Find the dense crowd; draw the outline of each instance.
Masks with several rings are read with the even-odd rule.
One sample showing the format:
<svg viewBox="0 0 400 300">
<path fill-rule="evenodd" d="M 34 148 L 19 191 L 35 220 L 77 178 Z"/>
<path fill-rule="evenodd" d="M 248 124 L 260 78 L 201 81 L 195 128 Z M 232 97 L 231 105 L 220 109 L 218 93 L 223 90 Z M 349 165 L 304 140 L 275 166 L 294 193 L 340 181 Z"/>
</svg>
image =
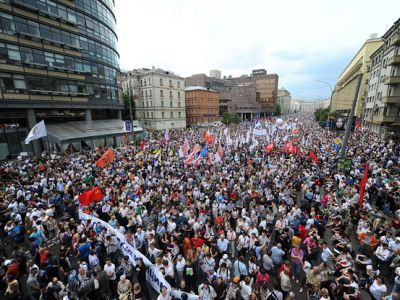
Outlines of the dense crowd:
<svg viewBox="0 0 400 300">
<path fill-rule="evenodd" d="M 127 241 L 150 260 L 173 289 L 182 291 L 181 300 L 197 295 L 199 299 L 261 299 L 265 300 L 300 299 L 400 299 L 400 256 L 399 157 L 400 145 L 389 138 L 383 140 L 368 131 L 358 129 L 352 134 L 346 153 L 353 162 L 349 170 L 339 170 L 337 164 L 341 142 L 337 139 L 342 133 L 320 128 L 309 115 L 292 115 L 284 118 L 284 124 L 277 124 L 274 118 L 218 128 L 191 129 L 171 132 L 167 141 L 162 134 L 151 134 L 139 144 L 123 144 L 114 148 L 115 160 L 102 169 L 94 164 L 107 149 L 100 148 L 90 152 L 57 155 L 48 153 L 32 159 L 5 162 L 0 165 L 1 252 L 1 299 L 172 299 L 172 290 L 165 287 L 155 292 L 146 281 L 147 267 L 142 258 L 134 261 L 120 250 L 115 232 L 122 233 Z M 183 144 L 190 145 L 189 154 L 197 143 L 204 149 L 207 142 L 208 154 L 194 163 L 184 164 L 186 157 L 177 154 Z M 79 194 L 98 186 L 106 196 L 86 207 L 79 206 Z M 108 223 L 114 230 L 109 230 L 100 223 L 79 220 L 79 210 Z M 360 200 L 360 185 L 366 169 L 368 173 L 364 197 Z M 223 158 L 217 161 L 212 154 L 223 148 Z M 255 128 L 266 129 L 267 135 L 253 135 Z M 318 161 L 310 159 L 309 150 L 317 156 Z"/>
</svg>

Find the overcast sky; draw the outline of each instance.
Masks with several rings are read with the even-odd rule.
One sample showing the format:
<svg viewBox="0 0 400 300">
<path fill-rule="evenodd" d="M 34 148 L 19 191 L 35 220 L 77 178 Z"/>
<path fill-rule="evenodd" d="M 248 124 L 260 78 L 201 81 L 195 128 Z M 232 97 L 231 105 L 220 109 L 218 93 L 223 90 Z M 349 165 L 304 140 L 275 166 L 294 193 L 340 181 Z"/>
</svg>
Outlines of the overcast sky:
<svg viewBox="0 0 400 300">
<path fill-rule="evenodd" d="M 279 87 L 285 87 L 291 92 L 294 99 L 315 99 L 330 97 L 330 87 L 316 81 L 321 80 L 334 85 L 337 78 L 371 33 L 377 33 L 380 37 L 400 16 L 400 0 L 281 0 L 277 1 L 267 0 L 143 0 L 116 0 L 115 12 L 117 20 L 118 48 L 120 55 L 120 67 L 124 70 L 153 66 L 172 71 L 184 77 L 200 73 L 207 73 L 212 69 L 220 69 L 223 75 L 239 76 L 243 74 L 249 74 L 253 69 L 264 68 L 270 73 L 277 73 L 279 77 Z"/>
</svg>

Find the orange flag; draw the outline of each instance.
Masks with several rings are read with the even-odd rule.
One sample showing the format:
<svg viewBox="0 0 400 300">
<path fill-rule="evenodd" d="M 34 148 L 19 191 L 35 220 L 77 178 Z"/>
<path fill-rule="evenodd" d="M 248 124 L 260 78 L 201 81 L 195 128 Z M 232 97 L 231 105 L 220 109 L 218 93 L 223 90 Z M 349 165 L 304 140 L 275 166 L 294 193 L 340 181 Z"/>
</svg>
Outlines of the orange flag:
<svg viewBox="0 0 400 300">
<path fill-rule="evenodd" d="M 368 179 L 368 175 L 369 167 L 368 165 L 365 165 L 364 173 L 362 179 L 360 183 L 359 190 L 359 203 L 360 207 L 363 207 L 363 203 L 365 191 L 365 187 Z"/>
<path fill-rule="evenodd" d="M 111 148 L 107 150 L 96 163 L 96 166 L 99 167 L 103 168 L 104 167 L 109 163 L 113 161 L 115 158 L 114 154 L 112 149 Z"/>
</svg>

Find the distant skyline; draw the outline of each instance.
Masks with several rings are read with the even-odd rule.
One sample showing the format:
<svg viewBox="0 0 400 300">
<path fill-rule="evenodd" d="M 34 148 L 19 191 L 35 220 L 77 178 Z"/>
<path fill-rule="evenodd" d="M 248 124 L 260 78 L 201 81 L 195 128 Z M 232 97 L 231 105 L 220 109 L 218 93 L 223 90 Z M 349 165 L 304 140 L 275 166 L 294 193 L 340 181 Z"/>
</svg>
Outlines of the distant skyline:
<svg viewBox="0 0 400 300">
<path fill-rule="evenodd" d="M 380 38 L 399 17 L 400 0 L 387 0 L 381 3 L 371 0 L 338 0 L 272 1 L 254 0 L 247 2 L 236 0 L 167 0 L 148 0 L 144 1 L 116 0 L 115 11 L 117 20 L 118 48 L 120 55 L 120 67 L 124 70 L 153 66 L 172 71 L 183 77 L 201 73 L 208 74 L 211 69 L 221 70 L 223 76 L 250 74 L 253 69 L 265 68 L 268 73 L 277 73 L 279 77 L 279 88 L 284 87 L 290 91 L 294 99 L 316 100 L 330 97 L 331 92 L 328 86 L 317 81 L 326 81 L 333 87 L 339 75 L 369 36 L 375 32 Z"/>
</svg>

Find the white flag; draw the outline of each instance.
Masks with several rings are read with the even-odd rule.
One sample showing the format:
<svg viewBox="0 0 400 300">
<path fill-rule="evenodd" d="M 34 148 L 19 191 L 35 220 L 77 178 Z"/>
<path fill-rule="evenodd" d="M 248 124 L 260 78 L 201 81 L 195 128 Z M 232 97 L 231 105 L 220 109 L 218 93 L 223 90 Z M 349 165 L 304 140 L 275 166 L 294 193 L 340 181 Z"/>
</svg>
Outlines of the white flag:
<svg viewBox="0 0 400 300">
<path fill-rule="evenodd" d="M 25 140 L 25 144 L 29 144 L 32 140 L 35 140 L 45 136 L 47 136 L 47 131 L 45 125 L 44 120 L 42 120 L 33 127 L 32 128 Z"/>
<path fill-rule="evenodd" d="M 167 143 L 169 141 L 170 137 L 169 133 L 169 129 L 167 128 L 166 127 L 164 135 L 164 139 Z"/>
</svg>

